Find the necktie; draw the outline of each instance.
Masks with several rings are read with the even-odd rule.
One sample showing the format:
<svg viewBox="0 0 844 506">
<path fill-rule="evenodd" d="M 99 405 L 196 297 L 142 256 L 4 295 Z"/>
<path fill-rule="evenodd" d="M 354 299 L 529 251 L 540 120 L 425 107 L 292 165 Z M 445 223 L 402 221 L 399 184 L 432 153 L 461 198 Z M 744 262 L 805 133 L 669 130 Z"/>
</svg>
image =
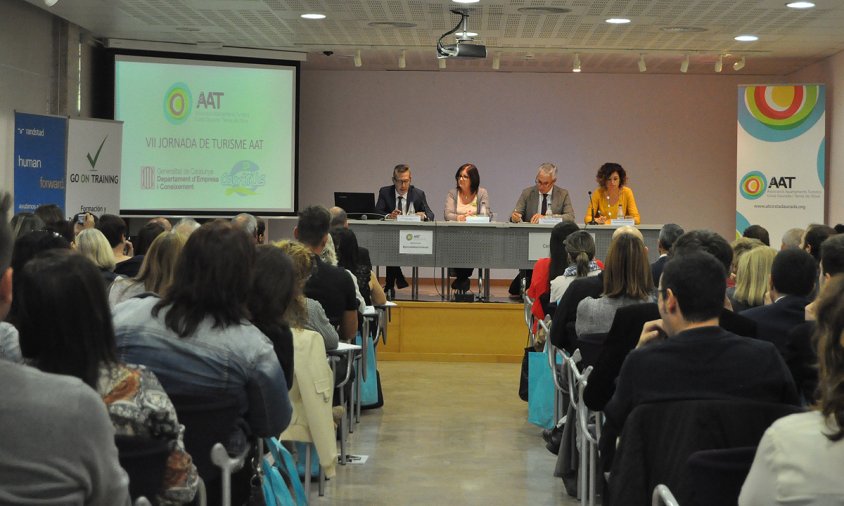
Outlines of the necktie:
<svg viewBox="0 0 844 506">
<path fill-rule="evenodd" d="M 397 208 L 400 212 L 400 214 L 404 214 L 403 199 L 403 197 L 402 196 L 398 196 L 397 203 Z"/>
<path fill-rule="evenodd" d="M 547 194 L 543 194 L 543 198 L 541 208 L 541 214 L 544 215 L 546 214 L 548 208 L 547 207 L 547 199 L 548 195 Z"/>
</svg>

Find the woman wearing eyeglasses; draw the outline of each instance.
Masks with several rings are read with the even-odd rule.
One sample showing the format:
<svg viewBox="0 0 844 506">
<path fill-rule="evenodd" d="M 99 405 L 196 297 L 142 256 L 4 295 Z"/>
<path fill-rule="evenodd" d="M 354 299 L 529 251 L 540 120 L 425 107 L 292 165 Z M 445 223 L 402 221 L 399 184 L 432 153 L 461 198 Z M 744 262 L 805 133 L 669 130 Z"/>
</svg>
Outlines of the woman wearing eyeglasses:
<svg viewBox="0 0 844 506">
<path fill-rule="evenodd" d="M 637 225 L 640 224 L 640 217 L 632 190 L 626 186 L 627 179 L 626 172 L 620 164 L 610 162 L 602 165 L 599 169 L 596 177 L 599 187 L 593 191 L 590 205 L 586 212 L 585 223 L 609 224 L 613 219 L 631 217 Z"/>
<path fill-rule="evenodd" d="M 491 215 L 488 192 L 483 188 L 479 186 L 479 173 L 477 167 L 469 162 L 460 166 L 455 174 L 456 186 L 449 191 L 445 201 L 444 214 L 446 221 L 465 221 L 468 216 Z M 473 268 L 453 268 L 456 278 L 452 284 L 452 288 L 464 292 L 468 291 L 470 287 L 469 279 L 472 274 Z"/>
</svg>

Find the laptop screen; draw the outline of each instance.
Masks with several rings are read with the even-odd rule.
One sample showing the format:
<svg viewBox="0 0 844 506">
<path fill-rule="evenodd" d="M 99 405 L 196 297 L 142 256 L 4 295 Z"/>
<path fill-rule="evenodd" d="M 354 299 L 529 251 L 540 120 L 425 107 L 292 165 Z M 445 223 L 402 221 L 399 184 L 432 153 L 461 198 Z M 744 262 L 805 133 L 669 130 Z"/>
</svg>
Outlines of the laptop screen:
<svg viewBox="0 0 844 506">
<path fill-rule="evenodd" d="M 369 214 L 374 214 L 374 210 L 375 198 L 374 193 L 344 192 L 334 192 L 334 205 L 343 209 L 350 217 L 354 215 Z"/>
</svg>

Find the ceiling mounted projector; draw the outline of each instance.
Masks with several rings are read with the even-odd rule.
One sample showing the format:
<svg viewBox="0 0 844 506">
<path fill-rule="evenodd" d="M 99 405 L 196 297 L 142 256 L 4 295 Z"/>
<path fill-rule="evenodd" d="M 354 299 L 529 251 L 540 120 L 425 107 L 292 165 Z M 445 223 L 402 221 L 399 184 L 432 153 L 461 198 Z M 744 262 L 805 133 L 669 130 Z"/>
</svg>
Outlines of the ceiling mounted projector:
<svg viewBox="0 0 844 506">
<path fill-rule="evenodd" d="M 465 12 L 455 10 L 451 10 L 452 13 L 460 15 L 461 19 L 453 29 L 443 34 L 438 41 L 436 46 L 438 58 L 486 58 L 486 47 L 483 45 L 466 42 L 473 39 L 468 36 L 467 24 L 468 14 Z M 462 27 L 460 35 L 457 39 L 455 44 L 443 44 L 443 39 L 449 35 L 456 33 Z"/>
</svg>

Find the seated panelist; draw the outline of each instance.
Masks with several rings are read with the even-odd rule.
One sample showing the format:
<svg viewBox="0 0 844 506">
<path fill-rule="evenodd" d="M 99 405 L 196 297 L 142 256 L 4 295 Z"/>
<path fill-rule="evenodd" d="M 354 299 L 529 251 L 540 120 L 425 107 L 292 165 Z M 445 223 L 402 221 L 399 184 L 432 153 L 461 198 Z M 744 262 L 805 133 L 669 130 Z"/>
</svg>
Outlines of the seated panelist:
<svg viewBox="0 0 844 506">
<path fill-rule="evenodd" d="M 523 190 L 515 206 L 510 218 L 510 222 L 519 223 L 525 221 L 532 223 L 538 223 L 540 218 L 549 214 L 560 217 L 565 221 L 574 221 L 575 217 L 568 191 L 556 186 L 557 174 L 557 167 L 550 163 L 543 163 L 538 170 L 535 181 L 535 186 Z"/>
<path fill-rule="evenodd" d="M 456 186 L 448 192 L 445 202 L 444 214 L 446 221 L 458 221 L 465 222 L 468 216 L 490 215 L 489 197 L 486 189 L 479 187 L 479 173 L 477 167 L 469 162 L 460 166 L 455 174 Z M 456 278 L 452 284 L 452 288 L 465 292 L 470 289 L 470 278 L 473 268 L 453 268 Z"/>
<path fill-rule="evenodd" d="M 592 194 L 590 205 L 586 212 L 585 223 L 590 224 L 609 224 L 612 219 L 630 217 L 634 219 L 635 224 L 640 224 L 640 217 L 632 191 L 626 184 L 627 179 L 626 172 L 620 164 L 610 162 L 604 164 L 599 168 L 596 178 L 599 186 Z M 623 211 L 619 215 L 619 205 Z"/>
</svg>

